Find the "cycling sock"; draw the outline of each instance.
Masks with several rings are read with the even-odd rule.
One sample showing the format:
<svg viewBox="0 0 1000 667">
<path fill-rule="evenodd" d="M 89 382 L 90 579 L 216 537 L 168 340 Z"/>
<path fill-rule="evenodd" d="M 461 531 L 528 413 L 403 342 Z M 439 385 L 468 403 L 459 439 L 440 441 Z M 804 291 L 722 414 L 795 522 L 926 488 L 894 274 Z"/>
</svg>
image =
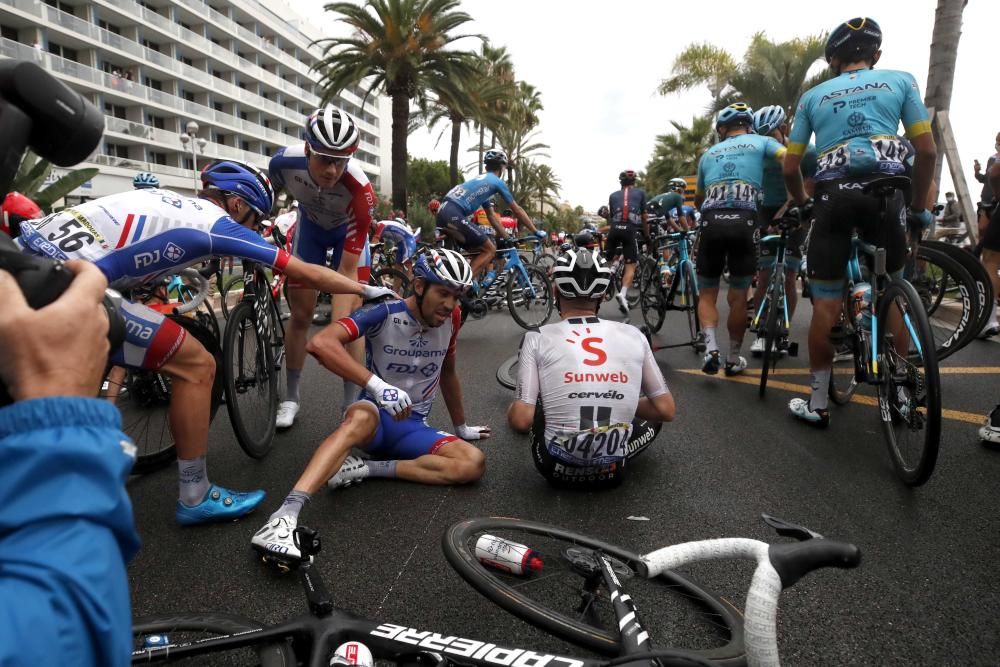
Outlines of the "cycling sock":
<svg viewBox="0 0 1000 667">
<path fill-rule="evenodd" d="M 302 509 L 311 500 L 311 495 L 303 491 L 292 490 L 286 497 L 278 510 L 271 515 L 270 519 L 275 519 L 281 516 L 289 516 L 297 519 Z"/>
<path fill-rule="evenodd" d="M 738 339 L 730 340 L 729 353 L 727 361 L 734 363 L 739 362 L 741 348 L 743 343 L 743 336 Z"/>
<path fill-rule="evenodd" d="M 179 471 L 179 501 L 188 506 L 194 506 L 199 504 L 203 501 L 211 486 L 210 482 L 207 476 L 207 466 L 206 457 L 202 456 L 191 460 L 177 459 Z"/>
<path fill-rule="evenodd" d="M 830 379 L 832 372 L 832 368 L 811 370 L 811 394 L 809 402 L 810 409 L 814 411 L 819 410 L 824 410 L 828 408 L 828 395 Z"/>
<path fill-rule="evenodd" d="M 396 478 L 396 460 L 368 460 L 367 465 L 369 469 L 369 477 L 375 477 Z"/>
<path fill-rule="evenodd" d="M 359 399 L 361 392 L 361 387 L 358 385 L 345 379 L 343 382 L 344 393 L 343 394 L 343 408 L 342 412 L 346 413 L 348 407 Z"/>
<path fill-rule="evenodd" d="M 302 369 L 293 369 L 287 366 L 286 371 L 286 385 L 285 400 L 289 401 L 300 402 L 299 391 L 299 387 Z"/>
<path fill-rule="evenodd" d="M 707 351 L 718 351 L 718 343 L 716 337 L 716 327 L 705 327 L 704 330 L 706 346 Z"/>
</svg>

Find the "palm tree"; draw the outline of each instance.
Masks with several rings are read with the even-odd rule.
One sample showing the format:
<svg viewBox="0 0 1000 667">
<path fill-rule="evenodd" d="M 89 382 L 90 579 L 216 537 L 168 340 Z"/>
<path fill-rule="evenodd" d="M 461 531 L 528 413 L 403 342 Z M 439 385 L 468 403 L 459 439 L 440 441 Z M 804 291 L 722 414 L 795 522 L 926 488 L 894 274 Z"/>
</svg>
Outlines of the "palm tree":
<svg viewBox="0 0 1000 667">
<path fill-rule="evenodd" d="M 510 56 L 505 47 L 492 47 L 488 41 L 483 42 L 481 49 L 479 62 L 483 78 L 490 81 L 505 93 L 501 98 L 481 109 L 483 115 L 476 119 L 479 131 L 478 158 L 478 173 L 482 173 L 482 159 L 485 148 L 485 131 L 487 127 L 493 129 L 502 121 L 509 107 L 511 89 L 514 83 L 514 71 Z"/>
<path fill-rule="evenodd" d="M 539 205 L 538 212 L 539 218 L 543 215 L 546 205 L 554 209 L 559 205 L 556 199 L 561 189 L 561 182 L 548 164 L 542 164 L 534 167 L 532 177 L 533 194 L 537 199 Z"/>
<path fill-rule="evenodd" d="M 406 211 L 407 136 L 410 114 L 410 99 L 426 97 L 429 79 L 434 79 L 438 88 L 447 87 L 449 81 L 463 81 L 476 75 L 476 54 L 445 48 L 457 40 L 480 35 L 456 35 L 455 30 L 472 19 L 468 14 L 457 10 L 460 0 L 366 0 L 362 5 L 346 2 L 336 2 L 325 5 L 325 9 L 340 15 L 340 19 L 354 29 L 350 38 L 325 38 L 316 43 L 323 45 L 324 56 L 313 68 L 322 74 L 319 83 L 323 103 L 330 101 L 344 88 L 366 81 L 366 99 L 374 90 L 381 90 L 392 99 L 392 199 L 395 207 Z M 457 95 L 457 84 L 452 92 Z"/>
<path fill-rule="evenodd" d="M 508 186 L 513 190 L 518 180 L 518 170 L 535 156 L 549 156 L 544 150 L 549 148 L 547 144 L 536 141 L 537 133 L 513 123 L 507 123 L 497 127 L 496 140 L 502 149 L 507 153 L 509 161 L 507 177 Z"/>
<path fill-rule="evenodd" d="M 719 98 L 722 92 L 737 69 L 737 62 L 726 50 L 707 43 L 689 45 L 675 60 L 672 67 L 672 76 L 662 81 L 658 89 L 661 95 L 666 95 L 695 87 L 704 84 L 708 86 L 714 100 Z"/>
<path fill-rule="evenodd" d="M 931 45 L 925 104 L 936 111 L 950 109 L 958 46 L 961 34 L 962 16 L 967 0 L 938 0 Z M 940 182 L 945 150 L 939 150 L 935 167 L 935 181 Z M 939 147 L 943 145 L 939 127 L 936 122 L 932 124 L 935 141 Z M 953 167 L 952 172 L 961 171 Z"/>
<path fill-rule="evenodd" d="M 661 135 L 657 137 L 653 154 L 646 168 L 644 176 L 644 186 L 650 194 L 665 191 L 668 181 L 672 178 L 696 174 L 699 158 L 713 143 L 714 118 L 710 115 L 694 117 L 689 127 L 673 121 L 674 133 Z"/>
</svg>

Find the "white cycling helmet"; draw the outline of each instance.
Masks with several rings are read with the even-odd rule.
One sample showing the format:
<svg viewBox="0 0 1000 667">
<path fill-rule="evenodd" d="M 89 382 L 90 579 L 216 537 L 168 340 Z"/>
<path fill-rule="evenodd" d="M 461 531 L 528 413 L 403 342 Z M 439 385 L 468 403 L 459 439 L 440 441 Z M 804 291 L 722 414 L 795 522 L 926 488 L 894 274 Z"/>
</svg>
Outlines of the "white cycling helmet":
<svg viewBox="0 0 1000 667">
<path fill-rule="evenodd" d="M 471 267 L 466 259 L 459 253 L 445 248 L 431 248 L 418 255 L 413 268 L 414 277 L 420 277 L 429 282 L 440 284 L 456 289 L 465 290 L 473 285 L 473 276 Z"/>
<path fill-rule="evenodd" d="M 612 272 L 597 250 L 578 249 L 568 249 L 558 258 L 551 275 L 553 283 L 560 294 L 567 298 L 601 299 L 610 285 Z"/>
<path fill-rule="evenodd" d="M 305 124 L 305 139 L 313 151 L 319 154 L 334 157 L 348 157 L 357 150 L 360 139 L 360 130 L 354 118 L 349 114 L 331 105 L 316 110 L 307 117 Z"/>
<path fill-rule="evenodd" d="M 685 179 L 678 177 L 670 179 L 668 186 L 670 190 L 684 192 L 687 187 L 687 183 Z"/>
<path fill-rule="evenodd" d="M 754 114 L 753 127 L 757 134 L 766 136 L 775 130 L 780 128 L 786 118 L 786 114 L 783 108 L 779 105 L 770 105 L 757 110 Z"/>
</svg>

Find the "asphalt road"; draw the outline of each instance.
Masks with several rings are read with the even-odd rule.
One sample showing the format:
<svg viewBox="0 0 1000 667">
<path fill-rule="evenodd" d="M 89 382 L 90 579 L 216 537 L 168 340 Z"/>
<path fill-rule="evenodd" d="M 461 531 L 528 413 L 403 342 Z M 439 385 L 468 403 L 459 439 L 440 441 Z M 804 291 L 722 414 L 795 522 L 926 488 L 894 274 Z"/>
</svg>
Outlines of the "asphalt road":
<svg viewBox="0 0 1000 667">
<path fill-rule="evenodd" d="M 776 540 L 757 517 L 763 511 L 807 525 L 827 536 L 857 543 L 865 555 L 859 570 L 813 573 L 782 596 L 778 630 L 785 665 L 997 665 L 1000 648 L 1000 585 L 996 482 L 1000 472 L 1000 452 L 982 448 L 975 433 L 983 416 L 1000 398 L 1000 344 L 978 341 L 945 362 L 942 449 L 936 472 L 926 486 L 910 490 L 896 479 L 882 439 L 874 406 L 856 404 L 834 409 L 831 427 L 823 432 L 792 420 L 784 407 L 792 396 L 807 393 L 806 357 L 782 360 L 765 399 L 758 399 L 754 376 L 749 384 L 701 375 L 699 359 L 689 348 L 656 353 L 678 405 L 677 421 L 665 426 L 653 448 L 635 462 L 626 485 L 612 492 L 593 494 L 552 491 L 532 468 L 526 438 L 508 431 L 503 416 L 512 394 L 494 381 L 496 366 L 516 350 L 522 331 L 502 312 L 465 326 L 459 340 L 459 363 L 469 423 L 492 425 L 495 436 L 481 445 L 488 458 L 487 473 L 478 484 L 457 488 L 430 487 L 373 479 L 345 490 L 319 492 L 303 513 L 303 523 L 320 530 L 325 544 L 318 565 L 339 606 L 377 620 L 502 643 L 565 651 L 571 650 L 482 599 L 449 568 L 439 548 L 442 532 L 453 522 L 470 516 L 505 515 L 561 525 L 640 552 L 682 541 L 731 535 Z M 171 468 L 129 482 L 143 548 L 128 570 L 136 615 L 183 610 L 223 610 L 274 623 L 306 610 L 297 577 L 271 574 L 250 550 L 249 539 L 290 489 L 316 444 L 337 425 L 342 384 L 310 359 L 303 380 L 303 407 L 296 426 L 277 437 L 274 451 L 263 461 L 250 460 L 238 447 L 223 409 L 212 426 L 209 469 L 212 480 L 237 489 L 264 488 L 269 495 L 261 509 L 239 522 L 184 530 L 173 523 L 177 473 Z M 748 566 L 719 562 L 689 570 L 700 582 L 742 605 L 751 570 Z M 681 315 L 672 313 L 658 339 L 669 342 L 680 338 Z M 794 322 L 793 339 L 803 341 L 810 308 L 806 302 Z M 444 428 L 451 427 L 440 398 L 430 421 Z M 656 623 L 656 610 L 644 610 L 648 622 Z M 617 316 L 607 305 L 602 315 Z"/>
</svg>

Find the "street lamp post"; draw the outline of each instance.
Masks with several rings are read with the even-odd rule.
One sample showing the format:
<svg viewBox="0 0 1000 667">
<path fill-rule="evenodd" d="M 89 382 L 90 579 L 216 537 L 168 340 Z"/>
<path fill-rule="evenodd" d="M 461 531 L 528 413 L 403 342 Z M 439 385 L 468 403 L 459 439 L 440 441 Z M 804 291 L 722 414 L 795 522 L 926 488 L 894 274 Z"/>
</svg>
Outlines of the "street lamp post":
<svg viewBox="0 0 1000 667">
<path fill-rule="evenodd" d="M 185 133 L 181 134 L 179 138 L 183 146 L 190 148 L 194 169 L 194 191 L 196 192 L 201 189 L 198 175 L 197 156 L 198 152 L 203 153 L 207 140 L 196 135 L 199 130 L 198 124 L 194 121 L 189 121 L 185 127 Z"/>
</svg>

